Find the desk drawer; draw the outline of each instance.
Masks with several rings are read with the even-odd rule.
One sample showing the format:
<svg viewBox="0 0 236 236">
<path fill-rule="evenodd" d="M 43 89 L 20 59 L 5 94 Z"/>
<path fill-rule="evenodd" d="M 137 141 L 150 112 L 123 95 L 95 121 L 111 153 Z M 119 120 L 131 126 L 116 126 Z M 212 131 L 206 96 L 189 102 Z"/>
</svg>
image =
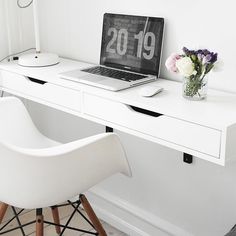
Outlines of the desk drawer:
<svg viewBox="0 0 236 236">
<path fill-rule="evenodd" d="M 2 71 L 2 86 L 11 90 L 27 95 L 44 100 L 45 101 L 49 102 L 65 107 L 78 111 L 82 110 L 81 109 L 81 92 L 67 88 L 62 87 L 42 81 L 38 81 L 24 76 L 9 72 Z"/>
<path fill-rule="evenodd" d="M 219 158 L 220 153 L 221 133 L 220 131 L 174 118 L 163 115 L 153 114 L 143 114 L 137 109 L 128 105 L 113 101 L 89 94 L 84 94 L 84 112 L 88 115 L 95 117 L 132 129 L 141 133 L 149 135 L 184 147 Z M 158 116 L 156 118 L 152 115 Z"/>
</svg>

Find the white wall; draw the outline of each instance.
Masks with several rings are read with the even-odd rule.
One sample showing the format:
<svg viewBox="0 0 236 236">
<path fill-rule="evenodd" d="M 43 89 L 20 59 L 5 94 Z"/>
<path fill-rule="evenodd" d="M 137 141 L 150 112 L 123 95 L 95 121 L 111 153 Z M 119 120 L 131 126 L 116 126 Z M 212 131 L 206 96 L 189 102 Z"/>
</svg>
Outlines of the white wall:
<svg viewBox="0 0 236 236">
<path fill-rule="evenodd" d="M 0 0 L 0 60 L 4 56 L 8 56 L 9 54 L 16 53 L 29 48 L 35 47 L 34 42 L 34 35 L 32 30 L 33 28 L 33 20 L 32 7 L 25 9 L 20 9 L 17 7 L 16 0 Z M 27 0 L 21 0 L 22 6 L 29 1 Z"/>
<path fill-rule="evenodd" d="M 217 51 L 224 62 L 224 71 L 220 73 L 211 74 L 210 79 L 210 84 L 215 87 L 236 91 L 235 84 L 234 71 L 235 63 L 234 56 L 236 52 L 235 47 L 236 32 L 233 26 L 235 19 L 234 1 L 227 1 L 226 5 L 224 1 L 204 0 L 199 0 L 196 2 L 185 0 L 172 1 L 174 0 L 147 0 L 143 1 L 131 0 L 121 0 L 117 1 L 105 0 L 101 0 L 97 1 L 91 0 L 84 1 L 80 0 L 49 0 L 40 0 L 40 8 L 42 40 L 43 49 L 58 52 L 60 55 L 91 62 L 98 63 L 99 59 L 100 50 L 103 12 L 109 12 L 133 14 L 156 16 L 163 16 L 166 20 L 166 31 L 164 44 L 163 59 L 165 60 L 168 55 L 173 52 L 180 52 L 183 46 L 192 47 L 205 47 L 213 51 Z M 164 67 L 162 67 L 161 76 L 167 78 L 178 79 L 173 75 L 168 73 Z"/>
<path fill-rule="evenodd" d="M 147 235 L 166 235 L 165 230 L 174 235 L 223 236 L 236 222 L 236 168 L 235 164 L 224 168 L 198 159 L 191 165 L 183 164 L 182 159 L 182 154 L 144 140 L 120 133 L 128 155 L 133 171 L 133 178 L 129 179 L 119 176 L 115 176 L 100 184 L 96 190 L 99 196 L 111 201 L 111 206 L 102 206 L 108 209 L 112 209 L 111 213 L 113 218 L 100 210 L 100 214 L 128 232 L 135 231 L 137 235 L 145 235 L 142 231 L 138 234 L 138 230 L 146 231 Z M 96 1 L 92 0 L 83 1 L 79 0 L 41 0 L 39 4 L 40 10 L 41 40 L 43 49 L 47 51 L 56 52 L 63 56 L 85 61 L 97 63 L 99 59 L 102 23 L 102 16 L 104 12 L 112 12 L 143 15 L 162 16 L 166 19 L 166 30 L 163 55 L 163 60 L 172 52 L 181 50 L 182 46 L 195 47 L 193 46 L 205 47 L 218 52 L 225 64 L 222 72 L 210 74 L 210 82 L 211 86 L 236 92 L 236 85 L 234 72 L 235 66 L 235 53 L 236 31 L 233 25 L 236 20 L 234 1 L 228 1 L 200 0 L 196 1 L 180 0 L 176 1 L 166 0 L 148 0 L 144 1 L 130 0 L 121 0 L 117 1 L 105 0 Z M 41 130 L 50 137 L 63 141 L 74 139 L 102 131 L 103 127 L 95 125 L 65 114 L 42 106 L 29 103 L 28 106 L 35 121 Z M 180 79 L 169 73 L 162 66 L 161 71 L 161 76 L 170 79 Z M 134 217 L 123 209 L 131 210 L 140 217 Z M 120 222 L 115 216 L 123 215 L 125 222 Z M 32 34 L 32 28 L 29 27 L 29 34 Z M 94 196 L 95 201 L 103 202 Z M 163 228 L 163 233 L 159 231 L 158 227 Z M 114 204 L 121 208 L 112 208 Z"/>
<path fill-rule="evenodd" d="M 0 1 L 0 60 L 6 56 L 8 55 L 8 38 L 6 21 L 5 3 L 4 1 Z"/>
</svg>

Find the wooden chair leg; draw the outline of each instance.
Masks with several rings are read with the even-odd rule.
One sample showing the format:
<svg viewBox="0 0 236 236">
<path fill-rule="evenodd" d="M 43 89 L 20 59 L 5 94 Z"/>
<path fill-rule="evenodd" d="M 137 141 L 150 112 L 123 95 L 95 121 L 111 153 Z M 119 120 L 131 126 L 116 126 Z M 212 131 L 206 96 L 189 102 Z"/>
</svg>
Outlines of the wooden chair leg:
<svg viewBox="0 0 236 236">
<path fill-rule="evenodd" d="M 58 208 L 56 206 L 52 206 L 51 208 L 53 219 L 55 224 L 60 224 L 60 220 Z M 58 234 L 62 233 L 61 232 L 61 230 L 60 226 L 55 226 L 56 232 Z"/>
<path fill-rule="evenodd" d="M 43 224 L 44 220 L 43 218 L 42 209 L 36 209 L 36 236 L 43 236 L 44 234 Z"/>
<path fill-rule="evenodd" d="M 89 218 L 94 226 L 95 230 L 98 232 L 99 236 L 107 236 L 107 235 L 101 223 L 97 217 L 90 204 L 85 196 L 86 195 L 81 194 L 80 196 L 80 200 L 83 207 Z"/>
<path fill-rule="evenodd" d="M 8 204 L 4 203 L 0 203 L 0 224 L 1 224 L 7 210 L 8 206 Z"/>
</svg>

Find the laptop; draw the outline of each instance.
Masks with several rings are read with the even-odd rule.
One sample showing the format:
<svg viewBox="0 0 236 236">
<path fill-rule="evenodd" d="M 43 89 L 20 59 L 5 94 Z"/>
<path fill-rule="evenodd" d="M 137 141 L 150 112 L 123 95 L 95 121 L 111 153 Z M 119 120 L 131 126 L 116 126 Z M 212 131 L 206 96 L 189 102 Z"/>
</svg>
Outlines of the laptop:
<svg viewBox="0 0 236 236">
<path fill-rule="evenodd" d="M 164 19 L 162 18 L 139 16 L 105 13 L 103 20 L 103 27 L 100 58 L 100 64 L 86 68 L 65 72 L 60 74 L 61 78 L 98 87 L 109 90 L 117 91 L 139 85 L 153 81 L 157 79 L 159 75 L 160 62 L 161 56 L 164 25 Z"/>
</svg>

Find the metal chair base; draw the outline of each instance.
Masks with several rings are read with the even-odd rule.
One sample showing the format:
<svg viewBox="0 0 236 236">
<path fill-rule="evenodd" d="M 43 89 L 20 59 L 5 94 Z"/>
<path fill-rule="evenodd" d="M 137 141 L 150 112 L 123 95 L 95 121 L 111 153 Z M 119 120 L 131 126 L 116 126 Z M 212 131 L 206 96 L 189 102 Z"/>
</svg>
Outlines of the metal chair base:
<svg viewBox="0 0 236 236">
<path fill-rule="evenodd" d="M 104 233 L 99 234 L 96 229 L 96 228 L 93 224 L 82 212 L 79 208 L 82 203 L 83 206 L 83 203 L 79 200 L 85 198 L 86 199 L 84 195 L 80 195 L 80 199 L 75 201 L 76 202 L 67 201 L 67 203 L 59 205 L 53 206 L 58 208 L 70 205 L 73 209 L 73 211 L 71 215 L 65 224 L 57 224 L 53 222 L 43 220 L 43 211 L 40 207 L 40 209 L 36 209 L 36 220 L 28 222 L 29 223 L 22 224 L 20 220 L 20 214 L 25 210 L 23 209 L 18 212 L 16 210 L 13 206 L 12 209 L 14 216 L 0 228 L 0 235 L 1 235 L 20 229 L 22 234 L 22 236 L 26 236 L 26 234 L 24 230 L 25 227 L 30 225 L 36 223 L 36 232 L 37 230 L 40 232 L 44 230 L 38 228 L 38 224 L 42 224 L 42 228 L 44 223 L 47 224 L 60 227 L 61 231 L 58 235 L 63 236 L 65 230 L 71 230 L 80 232 L 92 235 L 106 236 L 105 230 Z M 70 223 L 76 213 L 77 213 L 93 228 L 95 232 L 91 232 L 87 230 L 82 229 L 69 226 Z M 18 226 L 4 231 L 4 230 L 13 220 L 17 220 Z M 38 234 L 39 235 L 43 235 L 43 232 Z M 37 231 L 36 234 L 37 236 Z"/>
</svg>

